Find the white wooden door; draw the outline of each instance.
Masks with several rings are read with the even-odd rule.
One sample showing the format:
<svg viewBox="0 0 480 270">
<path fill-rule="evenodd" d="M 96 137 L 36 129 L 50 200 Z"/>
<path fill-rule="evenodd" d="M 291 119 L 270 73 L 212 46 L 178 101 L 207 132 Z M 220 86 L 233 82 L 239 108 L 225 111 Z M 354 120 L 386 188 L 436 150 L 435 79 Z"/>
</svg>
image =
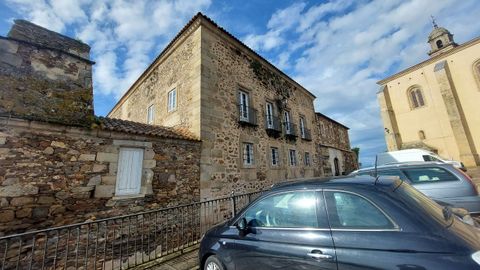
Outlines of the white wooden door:
<svg viewBox="0 0 480 270">
<path fill-rule="evenodd" d="M 120 148 L 119 159 L 118 164 L 116 186 L 116 195 L 132 195 L 140 193 L 143 158 L 144 150 L 139 148 Z"/>
</svg>

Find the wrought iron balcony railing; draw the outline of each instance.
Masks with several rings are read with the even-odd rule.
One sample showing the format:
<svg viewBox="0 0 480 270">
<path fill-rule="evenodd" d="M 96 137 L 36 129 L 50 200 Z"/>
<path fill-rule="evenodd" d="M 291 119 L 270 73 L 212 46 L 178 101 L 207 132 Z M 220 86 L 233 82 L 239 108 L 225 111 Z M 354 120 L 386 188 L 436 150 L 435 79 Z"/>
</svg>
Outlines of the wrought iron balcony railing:
<svg viewBox="0 0 480 270">
<path fill-rule="evenodd" d="M 284 127 L 284 133 L 286 137 L 291 138 L 296 138 L 298 136 L 297 133 L 297 126 L 291 122 L 285 122 L 283 123 Z"/>
<path fill-rule="evenodd" d="M 249 106 L 246 106 L 242 104 L 238 104 L 239 121 L 242 125 L 243 124 L 254 126 L 257 126 L 257 110 Z"/>
<path fill-rule="evenodd" d="M 304 128 L 302 132 L 301 130 L 301 138 L 304 140 L 311 141 L 312 139 L 311 133 L 310 129 Z"/>
<path fill-rule="evenodd" d="M 265 116 L 265 128 L 268 130 L 274 131 L 281 132 L 281 123 L 279 118 L 275 116 L 266 114 L 268 115 Z"/>
</svg>

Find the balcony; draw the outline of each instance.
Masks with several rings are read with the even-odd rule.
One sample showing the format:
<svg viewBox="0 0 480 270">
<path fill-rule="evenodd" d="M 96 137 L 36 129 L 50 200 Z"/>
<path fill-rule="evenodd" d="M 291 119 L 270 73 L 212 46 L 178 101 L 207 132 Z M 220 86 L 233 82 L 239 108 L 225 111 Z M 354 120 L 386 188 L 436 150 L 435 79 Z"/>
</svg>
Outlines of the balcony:
<svg viewBox="0 0 480 270">
<path fill-rule="evenodd" d="M 271 115 L 265 115 L 265 125 L 266 131 L 268 135 L 276 138 L 280 136 L 281 134 L 282 129 L 281 128 L 281 123 L 279 118 Z"/>
<path fill-rule="evenodd" d="M 301 130 L 301 139 L 308 141 L 312 141 L 312 138 L 310 129 L 304 128 L 302 132 Z"/>
<path fill-rule="evenodd" d="M 251 107 L 240 104 L 238 106 L 239 119 L 239 123 L 243 125 L 252 126 L 258 126 L 257 121 L 257 110 Z"/>
<path fill-rule="evenodd" d="M 295 140 L 296 139 L 298 135 L 297 134 L 297 129 L 296 125 L 290 122 L 285 122 L 283 123 L 284 127 L 284 133 L 286 138 L 289 139 Z"/>
</svg>

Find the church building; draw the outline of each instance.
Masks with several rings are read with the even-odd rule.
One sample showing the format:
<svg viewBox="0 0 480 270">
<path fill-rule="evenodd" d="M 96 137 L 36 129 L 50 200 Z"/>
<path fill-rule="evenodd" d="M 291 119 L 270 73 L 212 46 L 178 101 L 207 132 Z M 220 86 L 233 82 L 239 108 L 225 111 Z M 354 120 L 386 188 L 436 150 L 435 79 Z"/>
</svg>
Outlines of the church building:
<svg viewBox="0 0 480 270">
<path fill-rule="evenodd" d="M 440 27 L 433 20 L 433 29 L 428 38 L 431 49 L 428 53 L 430 57 L 426 60 L 390 76 L 378 82 L 381 88 L 377 95 L 383 121 L 387 146 L 389 151 L 413 148 L 421 148 L 430 150 L 445 158 L 462 161 L 466 167 L 479 166 L 480 134 L 480 36 L 462 44 L 455 43 L 453 36 L 447 29 Z"/>
</svg>

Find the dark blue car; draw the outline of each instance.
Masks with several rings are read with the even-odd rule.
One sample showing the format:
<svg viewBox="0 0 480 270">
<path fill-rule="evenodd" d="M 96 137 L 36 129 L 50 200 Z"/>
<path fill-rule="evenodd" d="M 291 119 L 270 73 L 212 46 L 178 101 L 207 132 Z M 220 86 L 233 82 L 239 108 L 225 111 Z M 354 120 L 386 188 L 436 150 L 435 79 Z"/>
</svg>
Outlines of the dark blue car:
<svg viewBox="0 0 480 270">
<path fill-rule="evenodd" d="M 395 269 L 399 270 L 444 269 L 480 269 L 480 230 L 464 223 L 454 215 L 449 207 L 442 207 L 403 181 L 391 178 L 349 177 L 340 179 L 324 180 L 316 179 L 278 185 L 253 202 L 228 222 L 217 226 L 207 232 L 201 242 L 199 254 L 201 269 L 215 270 L 274 269 L 339 269 Z"/>
</svg>

